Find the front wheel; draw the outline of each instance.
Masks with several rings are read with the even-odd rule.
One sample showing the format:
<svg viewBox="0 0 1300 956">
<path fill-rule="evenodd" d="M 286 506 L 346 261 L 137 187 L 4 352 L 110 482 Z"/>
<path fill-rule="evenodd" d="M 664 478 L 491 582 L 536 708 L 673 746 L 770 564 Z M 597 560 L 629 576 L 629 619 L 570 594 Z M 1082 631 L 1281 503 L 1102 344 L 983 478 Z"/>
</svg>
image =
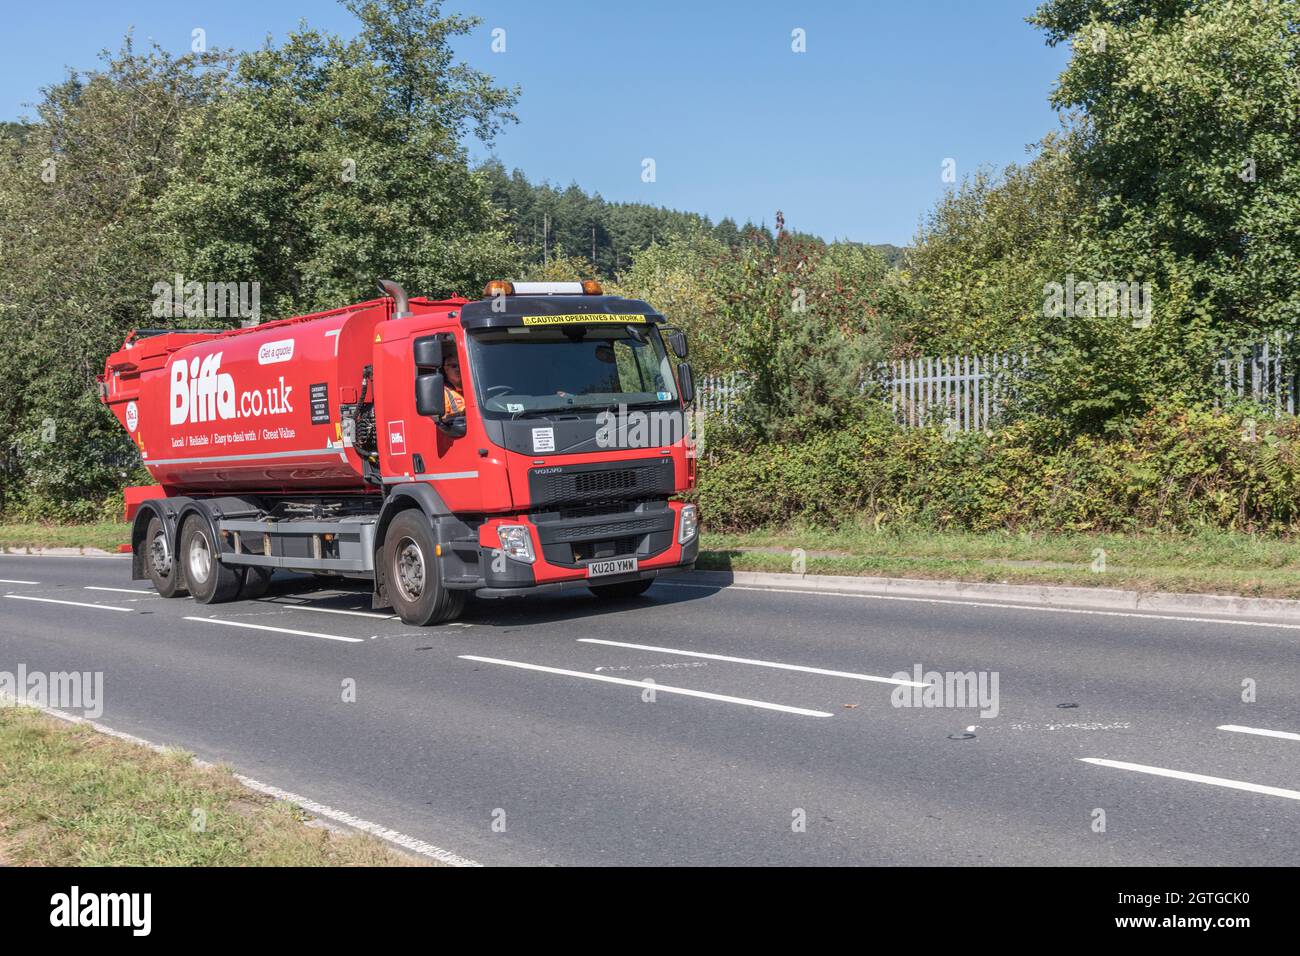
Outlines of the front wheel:
<svg viewBox="0 0 1300 956">
<path fill-rule="evenodd" d="M 624 600 L 636 597 L 648 590 L 653 583 L 653 577 L 640 580 L 636 580 L 602 585 L 587 585 L 592 594 L 599 598 L 615 600 Z"/>
<path fill-rule="evenodd" d="M 465 591 L 448 590 L 443 584 L 432 531 L 427 519 L 421 511 L 410 510 L 400 513 L 388 528 L 384 546 L 385 589 L 394 609 L 405 624 L 423 626 L 452 620 L 459 616 L 464 607 Z"/>
</svg>

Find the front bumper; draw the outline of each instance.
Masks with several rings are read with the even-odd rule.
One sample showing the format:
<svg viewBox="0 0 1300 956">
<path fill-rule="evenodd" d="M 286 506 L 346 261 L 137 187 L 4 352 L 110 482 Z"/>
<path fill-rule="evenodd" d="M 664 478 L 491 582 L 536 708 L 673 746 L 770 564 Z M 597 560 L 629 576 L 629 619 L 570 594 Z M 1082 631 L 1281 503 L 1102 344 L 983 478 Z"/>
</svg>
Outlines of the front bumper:
<svg viewBox="0 0 1300 956">
<path fill-rule="evenodd" d="M 689 569 L 694 565 L 698 552 L 698 534 L 682 544 L 679 540 L 682 502 L 644 502 L 632 508 L 595 514 L 555 512 L 540 513 L 492 520 L 479 529 L 479 579 L 474 593 L 487 598 L 530 593 L 588 582 L 587 567 L 591 562 L 636 557 L 638 566 L 635 572 L 589 579 L 602 584 L 645 579 Z M 523 525 L 528 528 L 535 560 L 531 563 L 511 558 L 501 552 L 495 529 L 502 524 Z"/>
<path fill-rule="evenodd" d="M 570 580 L 557 581 L 521 587 L 482 587 L 474 591 L 475 596 L 488 599 L 530 595 L 545 592 L 551 592 L 574 588 L 585 585 L 588 579 L 578 578 Z M 652 579 L 694 570 L 695 560 L 687 563 L 664 568 L 640 570 L 631 574 L 603 577 L 595 580 L 600 584 L 614 584 L 628 581 Z"/>
</svg>

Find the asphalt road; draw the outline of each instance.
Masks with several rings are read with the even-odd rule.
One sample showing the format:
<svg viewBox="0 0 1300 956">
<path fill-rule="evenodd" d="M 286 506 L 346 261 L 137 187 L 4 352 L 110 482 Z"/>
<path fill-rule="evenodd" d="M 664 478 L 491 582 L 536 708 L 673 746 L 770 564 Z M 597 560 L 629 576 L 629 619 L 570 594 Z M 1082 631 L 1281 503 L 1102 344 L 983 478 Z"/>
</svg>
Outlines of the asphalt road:
<svg viewBox="0 0 1300 956">
<path fill-rule="evenodd" d="M 473 604 L 457 624 L 417 630 L 370 608 L 363 592 L 314 589 L 305 578 L 280 581 L 265 600 L 213 606 L 160 598 L 130 577 L 127 559 L 0 556 L 0 671 L 101 671 L 105 679 L 103 724 L 167 744 L 487 864 L 923 864 L 1296 865 L 1300 857 L 1300 626 L 1258 626 L 1240 619 L 1199 621 L 1152 615 L 705 586 L 690 578 L 656 584 L 642 599 L 617 605 L 600 604 L 585 591 Z M 981 717 L 978 707 L 895 706 L 894 696 L 920 690 L 880 681 L 918 666 L 924 671 L 997 674 L 998 714 Z M 355 702 L 344 702 L 347 681 L 355 681 Z M 1227 724 L 1284 736 L 1218 729 Z M 1242 702 L 1248 680 L 1258 699 Z"/>
</svg>

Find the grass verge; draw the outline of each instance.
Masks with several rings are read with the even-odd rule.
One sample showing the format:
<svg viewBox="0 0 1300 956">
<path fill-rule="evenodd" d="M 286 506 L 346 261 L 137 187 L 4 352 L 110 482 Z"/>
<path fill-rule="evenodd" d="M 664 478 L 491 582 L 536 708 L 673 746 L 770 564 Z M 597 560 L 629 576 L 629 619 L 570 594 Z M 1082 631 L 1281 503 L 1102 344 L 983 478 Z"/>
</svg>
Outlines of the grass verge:
<svg viewBox="0 0 1300 956">
<path fill-rule="evenodd" d="M 343 835 L 305 824 L 308 818 L 300 809 L 249 791 L 225 769 L 195 766 L 189 755 L 179 751 L 160 752 L 47 716 L 31 708 L 0 705 L 0 865 L 151 866 L 348 866 L 413 865 L 417 862 L 367 835 Z"/>
<path fill-rule="evenodd" d="M 41 548 L 96 548 L 115 553 L 119 546 L 130 542 L 130 524 L 123 522 L 100 522 L 80 524 L 8 523 L 0 523 L 0 551 L 21 553 L 29 550 Z"/>
<path fill-rule="evenodd" d="M 1210 530 L 1196 535 L 1112 535 L 943 532 L 892 528 L 879 530 L 851 525 L 835 529 L 793 528 L 724 535 L 705 532 L 698 566 L 703 569 L 790 572 L 795 548 L 806 552 L 805 573 L 925 578 L 987 582 L 1110 587 L 1143 591 L 1197 592 L 1300 599 L 1300 541 Z M 19 553 L 29 548 L 94 547 L 113 552 L 130 537 L 127 523 L 105 522 L 73 525 L 0 524 L 0 549 Z"/>
<path fill-rule="evenodd" d="M 1196 592 L 1300 599 L 1300 541 L 1224 532 L 1207 532 L 1193 536 L 1131 535 L 1017 534 L 886 530 L 851 527 L 832 530 L 816 529 L 767 530 L 738 535 L 704 534 L 698 568 L 716 570 L 792 572 L 796 548 L 806 553 L 805 573 L 961 580 L 983 582 L 1109 587 L 1142 591 Z"/>
</svg>

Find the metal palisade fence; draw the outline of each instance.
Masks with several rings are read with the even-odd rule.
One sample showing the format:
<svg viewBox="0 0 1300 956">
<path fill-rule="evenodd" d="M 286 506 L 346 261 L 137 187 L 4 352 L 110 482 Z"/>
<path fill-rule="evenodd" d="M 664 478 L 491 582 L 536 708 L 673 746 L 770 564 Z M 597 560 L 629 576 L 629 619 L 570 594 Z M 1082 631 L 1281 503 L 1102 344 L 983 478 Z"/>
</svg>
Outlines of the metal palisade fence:
<svg viewBox="0 0 1300 956">
<path fill-rule="evenodd" d="M 706 416 L 718 416 L 725 420 L 733 419 L 738 408 L 745 386 L 745 379 L 743 373 L 733 371 L 697 379 L 695 404 L 698 411 Z"/>
<path fill-rule="evenodd" d="M 963 431 L 981 431 L 996 427 L 1014 390 L 1016 378 L 1028 368 L 1033 358 L 1024 352 L 908 358 L 879 364 L 864 381 L 863 388 L 877 388 L 900 424 L 909 428 L 937 425 Z M 1300 362 L 1295 361 L 1290 333 L 1274 333 L 1260 342 L 1228 350 L 1216 364 L 1215 374 L 1224 398 L 1249 399 L 1272 408 L 1277 414 L 1296 414 L 1300 384 Z M 745 375 L 739 371 L 700 378 L 697 385 L 697 404 L 701 413 L 732 420 L 740 407 L 746 387 Z"/>
<path fill-rule="evenodd" d="M 939 424 L 962 431 L 981 431 L 989 428 L 1000 418 L 1014 377 L 1027 364 L 1024 354 L 1005 353 L 988 355 L 962 355 L 914 358 L 885 363 L 877 370 L 877 377 L 898 422 L 908 428 Z"/>
<path fill-rule="evenodd" d="M 965 431 L 984 430 L 993 426 L 1001 416 L 1016 373 L 1025 366 L 1025 357 L 1019 353 L 966 356 L 921 357 L 881 363 L 863 380 L 863 389 L 875 389 L 890 406 L 897 421 L 906 428 L 935 424 Z M 732 372 L 700 378 L 697 383 L 697 408 L 705 415 L 733 420 L 743 399 L 747 383 L 743 373 Z"/>
<path fill-rule="evenodd" d="M 1217 362 L 1218 377 L 1224 395 L 1241 399 L 1250 399 L 1260 404 L 1270 406 L 1278 413 L 1297 414 L 1297 390 L 1300 385 L 1300 364 L 1295 361 L 1293 334 L 1279 332 L 1267 336 L 1262 342 L 1231 350 Z"/>
</svg>

